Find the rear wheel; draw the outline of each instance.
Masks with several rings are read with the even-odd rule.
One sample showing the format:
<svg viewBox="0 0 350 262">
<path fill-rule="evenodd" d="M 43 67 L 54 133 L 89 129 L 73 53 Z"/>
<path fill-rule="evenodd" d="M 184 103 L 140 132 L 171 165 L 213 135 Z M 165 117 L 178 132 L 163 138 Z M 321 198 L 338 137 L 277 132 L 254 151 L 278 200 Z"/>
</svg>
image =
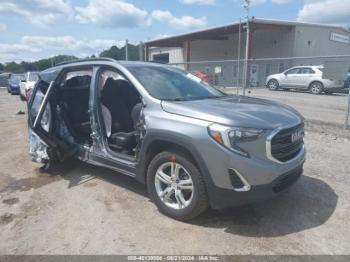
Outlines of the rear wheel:
<svg viewBox="0 0 350 262">
<path fill-rule="evenodd" d="M 315 81 L 317 82 L 312 82 L 310 85 L 309 90 L 310 88 L 311 93 L 316 94 L 321 94 L 323 91 L 323 84 L 321 82 Z"/>
<path fill-rule="evenodd" d="M 269 89 L 269 90 L 274 91 L 278 90 L 279 86 L 279 84 L 277 80 L 273 79 L 269 80 L 269 81 L 267 85 Z"/>
<path fill-rule="evenodd" d="M 197 167 L 183 154 L 179 152 L 162 152 L 155 156 L 149 165 L 147 173 L 147 185 L 150 196 L 161 212 L 175 219 L 184 221 L 189 220 L 197 216 L 207 209 L 208 205 L 206 192 L 203 179 Z"/>
</svg>

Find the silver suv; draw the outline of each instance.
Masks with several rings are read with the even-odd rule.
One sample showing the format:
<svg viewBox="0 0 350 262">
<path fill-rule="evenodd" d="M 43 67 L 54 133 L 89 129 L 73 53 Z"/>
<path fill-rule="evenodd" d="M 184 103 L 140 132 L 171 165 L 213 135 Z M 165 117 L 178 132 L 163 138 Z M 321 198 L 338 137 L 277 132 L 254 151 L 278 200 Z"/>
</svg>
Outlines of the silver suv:
<svg viewBox="0 0 350 262">
<path fill-rule="evenodd" d="M 341 91 L 344 89 L 344 81 L 327 79 L 323 78 L 323 66 L 296 66 L 298 67 L 293 67 L 281 73 L 268 76 L 266 80 L 266 85 L 270 90 L 274 91 L 280 89 L 294 89 L 307 90 L 314 94 L 320 94 L 324 92 L 328 94 Z"/>
<path fill-rule="evenodd" d="M 138 62 L 119 62 L 109 59 L 94 59 L 63 64 L 40 73 L 39 78 L 29 102 L 29 123 L 32 160 L 45 163 L 47 168 L 57 162 L 73 157 L 92 164 L 109 168 L 134 178 L 147 186 L 150 196 L 161 212 L 176 219 L 189 220 L 200 214 L 209 206 L 216 209 L 234 205 L 243 205 L 273 197 L 296 182 L 302 174 L 305 152 L 303 140 L 304 130 L 303 117 L 292 108 L 270 101 L 246 97 L 227 95 L 201 81 L 198 77 L 176 68 L 161 64 Z"/>
</svg>

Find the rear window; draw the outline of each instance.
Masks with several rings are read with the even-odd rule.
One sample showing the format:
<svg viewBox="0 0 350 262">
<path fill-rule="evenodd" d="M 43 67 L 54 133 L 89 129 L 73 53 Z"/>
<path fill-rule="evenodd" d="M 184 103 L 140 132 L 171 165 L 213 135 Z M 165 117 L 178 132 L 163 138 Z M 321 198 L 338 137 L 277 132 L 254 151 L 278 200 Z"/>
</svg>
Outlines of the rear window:
<svg viewBox="0 0 350 262">
<path fill-rule="evenodd" d="M 92 74 L 92 70 L 88 69 L 87 70 L 83 70 L 77 71 L 68 72 L 65 77 L 63 85 L 63 88 L 67 88 L 72 89 L 70 88 L 79 89 L 88 89 L 90 85 Z"/>
</svg>

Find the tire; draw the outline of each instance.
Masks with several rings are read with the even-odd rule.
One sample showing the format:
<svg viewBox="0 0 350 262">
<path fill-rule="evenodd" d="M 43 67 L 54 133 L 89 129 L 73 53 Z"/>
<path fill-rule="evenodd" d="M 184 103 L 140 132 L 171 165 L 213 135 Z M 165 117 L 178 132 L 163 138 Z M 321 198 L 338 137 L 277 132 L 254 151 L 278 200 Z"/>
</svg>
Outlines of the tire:
<svg viewBox="0 0 350 262">
<path fill-rule="evenodd" d="M 318 81 L 314 81 L 316 82 L 312 82 L 309 87 L 310 92 L 313 94 L 320 94 L 322 93 L 324 88 L 322 83 Z"/>
<path fill-rule="evenodd" d="M 269 90 L 273 91 L 277 91 L 279 88 L 279 82 L 277 80 L 273 79 L 271 79 L 270 81 L 269 79 L 267 86 L 269 89 Z"/>
<path fill-rule="evenodd" d="M 161 152 L 154 157 L 148 166 L 147 175 L 147 186 L 150 197 L 162 213 L 177 220 L 186 221 L 195 218 L 208 208 L 208 204 L 207 195 L 203 178 L 195 164 L 190 161 L 186 155 L 180 152 Z M 160 171 L 164 172 L 160 179 L 159 175 Z M 178 172 L 171 172 L 171 170 L 178 170 Z M 183 189 L 179 189 L 181 185 Z M 172 178 L 171 174 L 175 175 Z M 190 188 L 192 185 L 192 191 Z"/>
</svg>

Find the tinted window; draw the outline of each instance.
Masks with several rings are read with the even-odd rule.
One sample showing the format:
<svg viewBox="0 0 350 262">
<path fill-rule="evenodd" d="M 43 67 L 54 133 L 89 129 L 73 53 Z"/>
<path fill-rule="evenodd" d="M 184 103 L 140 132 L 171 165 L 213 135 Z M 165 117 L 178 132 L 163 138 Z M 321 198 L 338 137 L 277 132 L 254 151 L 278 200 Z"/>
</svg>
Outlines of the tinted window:
<svg viewBox="0 0 350 262">
<path fill-rule="evenodd" d="M 301 68 L 299 72 L 299 74 L 314 74 L 315 72 L 310 68 Z"/>
<path fill-rule="evenodd" d="M 132 74 L 136 77 L 148 92 L 149 94 L 158 99 L 165 100 L 188 100 L 210 98 L 220 96 L 224 96 L 224 94 L 204 82 L 199 78 L 191 74 L 176 68 L 163 66 L 128 65 L 127 67 Z"/>
<path fill-rule="evenodd" d="M 70 88 L 77 89 L 89 89 L 90 83 L 91 82 L 92 70 L 88 69 L 88 70 L 75 71 L 69 72 L 67 73 L 62 84 L 62 87 L 65 88 L 72 89 Z"/>
<path fill-rule="evenodd" d="M 292 69 L 291 69 L 287 71 L 286 70 L 286 74 L 298 74 L 298 73 L 300 69 L 298 68 L 294 68 Z"/>
</svg>

